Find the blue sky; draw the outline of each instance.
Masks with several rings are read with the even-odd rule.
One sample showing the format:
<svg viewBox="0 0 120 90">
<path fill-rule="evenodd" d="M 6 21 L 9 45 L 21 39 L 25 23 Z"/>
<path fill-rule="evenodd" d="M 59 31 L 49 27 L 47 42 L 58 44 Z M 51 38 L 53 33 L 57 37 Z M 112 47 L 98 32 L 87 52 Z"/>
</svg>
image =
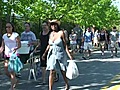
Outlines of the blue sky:
<svg viewBox="0 0 120 90">
<path fill-rule="evenodd" d="M 120 0 L 112 0 L 112 4 L 116 6 L 117 6 L 117 7 L 120 12 Z"/>
</svg>

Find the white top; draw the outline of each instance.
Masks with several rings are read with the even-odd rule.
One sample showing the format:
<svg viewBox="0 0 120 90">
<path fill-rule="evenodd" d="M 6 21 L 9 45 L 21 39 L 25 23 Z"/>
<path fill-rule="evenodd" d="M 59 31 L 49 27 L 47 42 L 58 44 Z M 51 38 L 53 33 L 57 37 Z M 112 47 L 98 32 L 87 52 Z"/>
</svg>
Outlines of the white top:
<svg viewBox="0 0 120 90">
<path fill-rule="evenodd" d="M 10 57 L 10 55 L 13 51 L 15 47 L 16 49 L 17 45 L 16 38 L 17 36 L 18 38 L 19 34 L 15 32 L 14 31 L 10 37 L 7 36 L 7 33 L 2 36 L 4 37 L 2 37 L 4 41 L 5 45 L 5 55 L 8 57 Z M 17 51 L 16 52 L 17 54 Z"/>
<path fill-rule="evenodd" d="M 77 40 L 76 42 L 77 38 L 77 34 L 70 34 L 69 39 L 70 37 L 70 44 L 77 44 Z"/>
<path fill-rule="evenodd" d="M 27 32 L 25 31 L 21 33 L 21 41 L 28 41 L 30 43 L 34 42 L 35 40 L 36 42 L 36 37 L 34 33 L 31 31 Z M 35 48 L 33 46 L 35 45 L 31 45 L 30 47 L 30 51 L 31 51 Z"/>
<path fill-rule="evenodd" d="M 117 41 L 118 35 L 119 33 L 116 31 L 112 32 L 114 31 L 110 32 L 112 42 L 113 41 Z"/>
<path fill-rule="evenodd" d="M 25 31 L 21 33 L 21 41 L 29 41 L 29 43 L 34 42 L 32 41 L 36 41 L 36 37 L 34 33 L 32 31 L 26 32 Z"/>
</svg>

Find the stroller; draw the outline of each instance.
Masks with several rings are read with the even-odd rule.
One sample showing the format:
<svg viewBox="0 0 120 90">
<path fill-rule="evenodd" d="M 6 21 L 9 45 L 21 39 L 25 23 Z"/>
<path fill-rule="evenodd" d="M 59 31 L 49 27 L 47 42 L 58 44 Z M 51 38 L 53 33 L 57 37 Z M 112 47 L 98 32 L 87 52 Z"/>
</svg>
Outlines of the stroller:
<svg viewBox="0 0 120 90">
<path fill-rule="evenodd" d="M 26 61 L 30 64 L 29 71 L 30 69 L 29 74 L 28 80 L 31 80 L 32 75 L 34 79 L 36 82 L 37 78 L 39 78 L 41 75 L 41 71 L 42 73 L 40 66 L 40 54 L 39 56 L 40 50 L 36 51 L 35 50 L 30 54 L 30 58 Z"/>
<path fill-rule="evenodd" d="M 27 58 L 28 60 L 27 60 L 27 63 L 29 63 L 30 64 L 30 73 L 29 73 L 29 78 L 28 78 L 29 81 L 31 79 L 31 76 L 33 76 L 34 80 L 36 81 L 36 74 L 38 76 L 38 72 L 39 72 L 39 74 L 41 74 L 41 69 L 40 69 L 40 56 L 39 53 L 40 53 L 40 50 L 36 50 L 36 48 L 33 50 L 33 52 L 30 53 L 29 59 Z M 28 41 L 21 41 L 21 48 L 18 50 L 18 52 L 21 55 L 21 58 L 23 61 L 22 63 L 26 63 L 26 58 L 25 57 L 27 53 L 28 56 L 30 51 L 30 47 L 28 47 Z M 25 59 L 25 60 L 24 59 Z"/>
<path fill-rule="evenodd" d="M 40 77 L 42 73 L 42 71 L 40 67 L 40 56 L 39 52 L 40 54 L 40 50 L 36 50 L 38 51 L 34 50 L 30 55 L 30 58 L 26 61 L 30 63 L 30 68 L 28 80 L 31 80 L 32 75 L 35 81 L 36 81 L 36 79 Z M 56 82 L 60 81 L 59 80 L 59 75 L 57 71 L 55 71 L 54 80 Z M 36 78 L 36 76 L 37 76 L 37 77 Z"/>
</svg>

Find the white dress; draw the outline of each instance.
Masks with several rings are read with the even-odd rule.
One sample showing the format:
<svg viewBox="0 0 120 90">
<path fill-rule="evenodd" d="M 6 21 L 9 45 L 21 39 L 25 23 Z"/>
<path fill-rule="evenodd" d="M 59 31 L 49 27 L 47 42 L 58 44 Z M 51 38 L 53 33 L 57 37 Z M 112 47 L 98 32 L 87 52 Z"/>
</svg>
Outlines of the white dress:
<svg viewBox="0 0 120 90">
<path fill-rule="evenodd" d="M 47 65 L 46 70 L 53 70 L 57 68 L 55 67 L 59 66 L 60 69 L 64 71 L 66 70 L 67 60 L 67 55 L 63 46 L 64 46 L 63 43 L 62 39 L 60 38 L 56 39 L 53 43 L 49 38 L 49 42 L 50 48 L 48 52 L 47 59 Z"/>
</svg>

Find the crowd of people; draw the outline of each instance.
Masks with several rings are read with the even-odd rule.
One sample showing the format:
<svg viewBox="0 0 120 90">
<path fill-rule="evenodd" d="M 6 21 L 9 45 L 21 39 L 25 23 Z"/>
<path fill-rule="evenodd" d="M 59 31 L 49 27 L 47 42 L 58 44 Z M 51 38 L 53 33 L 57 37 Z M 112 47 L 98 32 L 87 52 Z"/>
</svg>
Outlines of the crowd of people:
<svg viewBox="0 0 120 90">
<path fill-rule="evenodd" d="M 20 59 L 23 64 L 26 64 L 28 59 L 29 59 L 30 55 L 34 50 L 35 53 L 35 49 L 40 48 L 40 54 L 39 52 L 40 58 L 40 66 L 42 69 L 42 84 L 46 84 L 46 70 L 48 70 L 50 71 L 49 76 L 49 90 L 53 90 L 52 89 L 54 82 L 54 78 L 56 70 L 56 68 L 59 68 L 61 71 L 63 78 L 65 82 L 65 90 L 68 90 L 69 88 L 68 80 L 67 80 L 66 76 L 66 72 L 67 58 L 69 57 L 71 60 L 73 59 L 70 53 L 68 48 L 66 39 L 64 31 L 60 27 L 60 23 L 56 20 L 53 20 L 49 21 L 44 21 L 42 24 L 42 32 L 40 32 L 39 37 L 39 42 L 37 42 L 36 35 L 31 31 L 31 27 L 30 23 L 26 22 L 24 25 L 25 27 L 25 31 L 22 32 L 20 36 L 14 29 L 14 25 L 10 22 L 6 23 L 6 32 L 5 34 L 1 36 L 1 44 L 0 53 L 3 53 L 4 61 L 4 66 L 5 74 L 9 77 L 11 81 L 11 85 L 10 90 L 15 90 L 15 87 L 18 81 L 17 78 L 18 76 L 19 78 L 21 77 L 21 73 L 19 72 L 15 72 L 14 70 L 10 70 L 8 69 L 9 61 L 10 58 L 12 53 L 14 52 Z M 28 54 L 22 54 L 18 52 L 22 45 L 21 41 L 28 41 L 28 47 L 30 47 L 30 50 Z M 69 56 L 67 57 L 65 56 Z"/>
<path fill-rule="evenodd" d="M 101 52 L 101 56 L 102 55 L 106 54 L 103 52 L 106 50 L 110 50 L 111 52 L 111 58 L 116 57 L 117 57 L 117 49 L 120 45 L 120 35 L 119 30 L 118 32 L 116 26 L 114 26 L 111 31 L 106 30 L 106 28 L 104 27 L 100 30 L 99 30 L 94 27 L 87 27 L 83 33 L 82 32 L 81 36 L 78 36 L 78 32 L 76 33 L 75 34 L 75 30 L 72 29 L 71 32 L 70 36 L 69 34 L 70 46 L 72 53 L 80 52 L 81 54 L 81 49 L 83 53 L 84 51 L 83 59 L 89 59 L 89 57 L 91 54 L 92 49 L 94 48 L 98 48 L 98 51 L 100 48 Z M 76 46 L 79 45 L 79 48 Z M 78 39 L 79 38 L 77 37 L 81 38 L 82 39 Z M 78 40 L 80 41 L 78 42 L 77 40 Z"/>
<path fill-rule="evenodd" d="M 6 33 L 3 35 L 1 35 L 1 41 L 0 45 L 1 45 L 0 49 L 0 53 L 4 53 L 4 69 L 6 74 L 11 80 L 11 90 L 15 90 L 15 87 L 18 81 L 17 82 L 17 77 L 21 78 L 21 73 L 19 72 L 9 71 L 8 68 L 8 64 L 11 53 L 13 53 L 13 52 L 20 58 L 22 63 L 25 64 L 26 64 L 32 51 L 36 51 L 39 47 L 40 51 L 39 53 L 40 59 L 40 67 L 42 70 L 42 84 L 46 84 L 46 70 L 50 71 L 49 74 L 49 90 L 52 90 L 52 86 L 53 87 L 56 70 L 56 68 L 59 68 L 62 74 L 65 84 L 65 90 L 69 90 L 69 86 L 70 88 L 68 81 L 66 77 L 66 70 L 68 57 L 71 60 L 73 60 L 73 56 L 71 56 L 77 52 L 81 53 L 84 52 L 83 59 L 86 59 L 90 57 L 93 47 L 100 48 L 101 52 L 101 55 L 104 55 L 104 51 L 110 49 L 111 51 L 111 57 L 117 56 L 117 47 L 120 46 L 120 42 L 119 44 L 120 38 L 120 34 L 115 26 L 111 29 L 113 30 L 109 32 L 104 28 L 103 28 L 100 30 L 99 30 L 94 27 L 87 27 L 84 32 L 81 28 L 80 28 L 78 24 L 72 29 L 70 34 L 68 34 L 67 30 L 64 30 L 60 28 L 60 22 L 56 20 L 50 20 L 48 21 L 44 21 L 42 24 L 42 30 L 39 35 L 39 42 L 37 42 L 36 35 L 31 31 L 31 27 L 30 23 L 26 22 L 24 25 L 25 29 L 20 36 L 14 29 L 14 25 L 10 22 L 6 23 Z M 20 54 L 18 51 L 19 48 L 21 48 L 21 42 L 24 41 L 28 41 L 28 47 L 30 47 L 30 50 L 28 54 Z"/>
</svg>

